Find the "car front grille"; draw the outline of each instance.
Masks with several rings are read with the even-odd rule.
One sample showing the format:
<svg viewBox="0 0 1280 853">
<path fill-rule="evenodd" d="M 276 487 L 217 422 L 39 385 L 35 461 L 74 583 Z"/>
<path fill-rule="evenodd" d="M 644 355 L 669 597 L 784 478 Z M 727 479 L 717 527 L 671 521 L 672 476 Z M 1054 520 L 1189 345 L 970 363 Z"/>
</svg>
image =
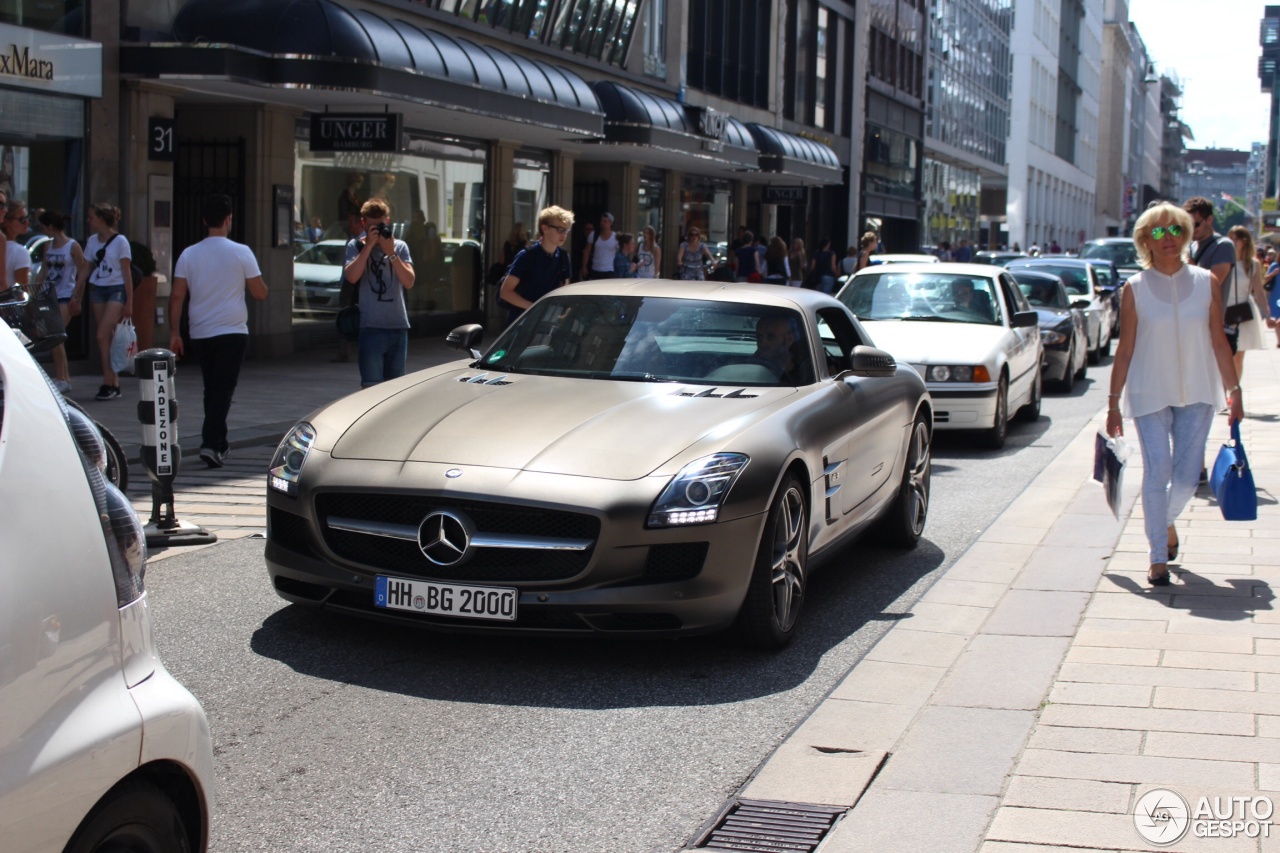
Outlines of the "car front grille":
<svg viewBox="0 0 1280 853">
<path fill-rule="evenodd" d="M 268 513 L 267 535 L 269 540 L 288 550 L 308 556 L 316 556 L 310 543 L 306 519 L 302 517 L 271 506 Z"/>
<path fill-rule="evenodd" d="M 416 542 L 331 528 L 326 520 L 335 517 L 417 527 L 430 512 L 440 509 L 452 509 L 466 514 L 474 523 L 478 533 L 596 541 L 601 525 L 597 517 L 580 513 L 473 500 L 455 500 L 441 497 L 376 493 L 331 493 L 316 495 L 315 506 L 327 547 L 339 556 L 378 571 L 453 581 L 504 582 L 560 581 L 580 574 L 590 561 L 592 549 L 573 551 L 530 548 L 477 548 L 469 561 L 450 566 L 440 566 L 427 560 Z"/>
</svg>

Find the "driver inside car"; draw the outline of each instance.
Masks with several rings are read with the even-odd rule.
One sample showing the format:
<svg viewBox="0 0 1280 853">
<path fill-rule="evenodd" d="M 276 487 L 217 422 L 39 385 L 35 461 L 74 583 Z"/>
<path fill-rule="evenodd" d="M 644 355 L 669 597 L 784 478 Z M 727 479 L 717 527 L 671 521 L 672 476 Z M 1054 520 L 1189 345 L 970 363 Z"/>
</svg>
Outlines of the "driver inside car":
<svg viewBox="0 0 1280 853">
<path fill-rule="evenodd" d="M 789 384 L 798 384 L 800 371 L 795 354 L 795 346 L 797 338 L 790 319 L 783 316 L 765 316 L 758 321 L 755 331 L 757 346 L 755 356 L 776 372 L 783 381 Z"/>
</svg>

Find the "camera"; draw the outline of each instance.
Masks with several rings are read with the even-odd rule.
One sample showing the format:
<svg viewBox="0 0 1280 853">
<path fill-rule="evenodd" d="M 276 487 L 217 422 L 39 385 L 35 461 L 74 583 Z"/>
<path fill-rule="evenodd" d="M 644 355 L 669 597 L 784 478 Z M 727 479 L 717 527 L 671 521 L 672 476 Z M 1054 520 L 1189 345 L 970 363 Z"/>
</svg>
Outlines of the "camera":
<svg viewBox="0 0 1280 853">
<path fill-rule="evenodd" d="M 375 230 L 380 237 L 385 238 L 392 238 L 392 231 L 388 224 L 383 222 L 375 226 Z"/>
</svg>

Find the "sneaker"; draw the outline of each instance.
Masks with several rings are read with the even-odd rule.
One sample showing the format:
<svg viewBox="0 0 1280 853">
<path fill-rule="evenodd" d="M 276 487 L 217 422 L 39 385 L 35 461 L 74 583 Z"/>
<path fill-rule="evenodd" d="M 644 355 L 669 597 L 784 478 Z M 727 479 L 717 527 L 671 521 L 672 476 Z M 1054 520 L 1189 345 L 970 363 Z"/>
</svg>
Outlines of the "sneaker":
<svg viewBox="0 0 1280 853">
<path fill-rule="evenodd" d="M 60 380 L 54 379 L 54 387 L 61 393 L 65 395 L 70 393 L 73 387 L 71 382 L 66 380 Z"/>
<path fill-rule="evenodd" d="M 224 466 L 224 461 L 226 456 L 226 452 L 220 452 L 208 447 L 200 447 L 199 456 L 206 464 L 208 468 L 220 468 Z"/>
<path fill-rule="evenodd" d="M 103 401 L 122 398 L 122 394 L 118 386 L 111 386 L 103 384 L 100 389 L 94 400 Z"/>
</svg>

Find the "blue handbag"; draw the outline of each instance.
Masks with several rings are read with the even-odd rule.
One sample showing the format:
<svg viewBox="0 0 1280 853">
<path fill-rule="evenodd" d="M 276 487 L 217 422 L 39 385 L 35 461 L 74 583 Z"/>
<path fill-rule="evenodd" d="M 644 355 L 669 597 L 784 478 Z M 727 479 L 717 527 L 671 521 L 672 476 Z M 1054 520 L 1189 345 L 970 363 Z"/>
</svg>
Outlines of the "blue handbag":
<svg viewBox="0 0 1280 853">
<path fill-rule="evenodd" d="M 1212 491 L 1218 503 L 1224 519 L 1230 521 L 1251 521 L 1257 519 L 1257 497 L 1254 480 L 1240 435 L 1239 421 L 1231 426 L 1231 441 L 1222 445 L 1213 466 L 1210 482 Z"/>
</svg>

